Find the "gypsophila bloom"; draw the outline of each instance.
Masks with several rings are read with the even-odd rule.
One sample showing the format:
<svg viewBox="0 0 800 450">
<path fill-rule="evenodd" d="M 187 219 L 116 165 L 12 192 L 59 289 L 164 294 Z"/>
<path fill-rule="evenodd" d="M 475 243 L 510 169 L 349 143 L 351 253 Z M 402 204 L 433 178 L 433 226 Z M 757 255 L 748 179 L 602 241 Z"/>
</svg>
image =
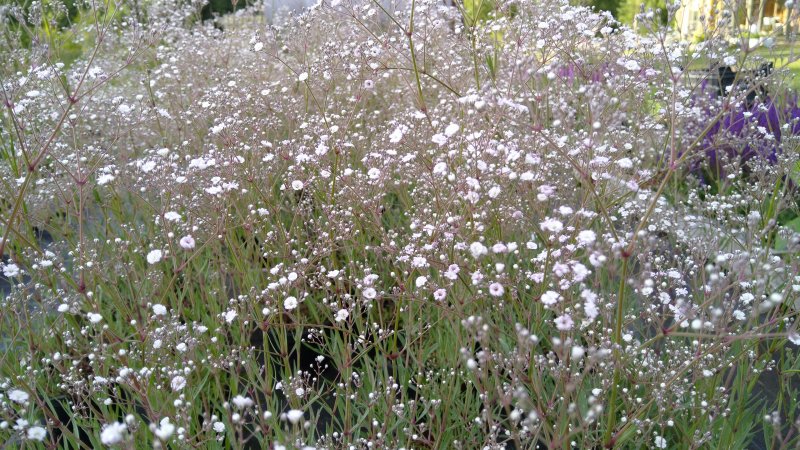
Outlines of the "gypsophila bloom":
<svg viewBox="0 0 800 450">
<path fill-rule="evenodd" d="M 656 436 L 654 440 L 655 447 L 660 449 L 664 449 L 667 448 L 667 441 L 664 437 L 660 436 Z"/>
<path fill-rule="evenodd" d="M 415 284 L 417 288 L 421 288 L 425 286 L 428 280 L 427 281 L 427 277 L 423 276 L 416 277 Z"/>
<path fill-rule="evenodd" d="M 298 305 L 298 301 L 296 297 L 292 296 L 290 296 L 285 299 L 283 303 L 285 311 L 286 310 L 291 310 L 295 309 Z"/>
<path fill-rule="evenodd" d="M 17 389 L 13 389 L 8 392 L 8 398 L 12 401 L 19 404 L 26 404 L 29 399 L 29 395 L 27 392 Z"/>
<path fill-rule="evenodd" d="M 557 292 L 550 290 L 542 294 L 541 299 L 542 303 L 548 306 L 551 306 L 558 302 L 561 296 Z"/>
<path fill-rule="evenodd" d="M 179 391 L 185 388 L 186 384 L 186 380 L 187 379 L 182 376 L 175 376 L 171 381 L 170 385 L 173 391 Z"/>
<path fill-rule="evenodd" d="M 3 266 L 3 273 L 5 277 L 10 278 L 14 277 L 20 274 L 20 270 L 18 266 L 15 264 L 11 263 Z"/>
<path fill-rule="evenodd" d="M 180 214 L 174 211 L 171 211 L 164 214 L 164 218 L 168 221 L 173 222 L 177 222 L 181 220 L 182 218 Z"/>
<path fill-rule="evenodd" d="M 433 296 L 436 301 L 443 301 L 446 297 L 447 296 L 445 289 L 441 289 L 441 288 L 434 291 Z"/>
<path fill-rule="evenodd" d="M 111 446 L 121 443 L 125 436 L 127 429 L 127 424 L 119 422 L 116 422 L 104 425 L 100 435 L 102 445 Z"/>
<path fill-rule="evenodd" d="M 191 235 L 187 235 L 187 236 L 182 237 L 179 242 L 179 245 L 185 250 L 190 250 L 194 248 L 196 244 L 195 241 Z"/>
<path fill-rule="evenodd" d="M 594 231 L 590 230 L 582 230 L 578 235 L 577 239 L 580 244 L 584 245 L 588 245 L 594 243 L 596 239 L 596 235 Z"/>
<path fill-rule="evenodd" d="M 540 223 L 541 228 L 543 231 L 547 231 L 552 233 L 556 233 L 560 232 L 563 228 L 562 222 L 552 218 L 546 218 L 546 220 Z"/>
<path fill-rule="evenodd" d="M 307 80 L 309 76 L 310 75 L 306 72 L 302 72 L 298 77 L 298 81 L 303 82 Z"/>
<path fill-rule="evenodd" d="M 349 312 L 345 309 L 341 309 L 336 313 L 335 320 L 337 322 L 341 322 L 346 320 L 349 316 Z"/>
<path fill-rule="evenodd" d="M 377 291 L 373 288 L 371 287 L 367 287 L 369 288 L 364 289 L 363 294 L 362 292 L 363 297 L 369 300 L 375 299 L 377 295 Z"/>
<path fill-rule="evenodd" d="M 219 421 L 218 421 L 213 424 L 213 428 L 215 432 L 219 433 L 223 433 L 224 432 L 226 428 L 224 423 Z"/>
<path fill-rule="evenodd" d="M 304 184 L 302 181 L 298 180 L 294 180 L 291 184 L 293 190 L 298 191 L 302 190 L 304 186 Z"/>
<path fill-rule="evenodd" d="M 166 417 L 162 419 L 157 427 L 154 426 L 153 432 L 158 439 L 165 441 L 169 439 L 174 433 L 176 427 L 170 422 L 170 418 Z"/>
<path fill-rule="evenodd" d="M 163 316 L 167 314 L 167 309 L 164 305 L 160 304 L 156 304 L 152 306 L 153 313 L 157 316 Z"/>
<path fill-rule="evenodd" d="M 91 323 L 96 324 L 102 321 L 103 319 L 102 315 L 101 315 L 97 313 L 88 313 L 88 318 Z"/>
<path fill-rule="evenodd" d="M 290 409 L 286 414 L 287 419 L 293 424 L 297 424 L 298 423 L 302 420 L 304 415 L 303 411 L 295 409 Z"/>
<path fill-rule="evenodd" d="M 479 242 L 473 242 L 470 246 L 470 251 L 472 255 L 476 259 L 484 255 L 488 254 L 488 250 L 486 246 Z"/>
<path fill-rule="evenodd" d="M 504 293 L 504 288 L 500 283 L 494 282 L 489 285 L 489 292 L 492 296 L 497 297 L 502 296 Z"/>
<path fill-rule="evenodd" d="M 153 249 L 155 250 L 151 250 L 146 256 L 146 259 L 148 263 L 152 265 L 157 263 L 161 261 L 162 257 L 162 251 L 159 249 Z"/>
<path fill-rule="evenodd" d="M 567 331 L 571 330 L 574 324 L 573 319 L 567 314 L 565 314 L 553 319 L 557 329 L 563 331 Z"/>
<path fill-rule="evenodd" d="M 233 398 L 232 402 L 236 407 L 240 409 L 244 409 L 250 407 L 254 405 L 254 401 L 248 397 L 242 396 L 243 395 L 238 395 Z"/>
<path fill-rule="evenodd" d="M 37 425 L 32 427 L 28 428 L 26 435 L 29 440 L 42 441 L 45 439 L 47 433 L 45 428 Z"/>
</svg>

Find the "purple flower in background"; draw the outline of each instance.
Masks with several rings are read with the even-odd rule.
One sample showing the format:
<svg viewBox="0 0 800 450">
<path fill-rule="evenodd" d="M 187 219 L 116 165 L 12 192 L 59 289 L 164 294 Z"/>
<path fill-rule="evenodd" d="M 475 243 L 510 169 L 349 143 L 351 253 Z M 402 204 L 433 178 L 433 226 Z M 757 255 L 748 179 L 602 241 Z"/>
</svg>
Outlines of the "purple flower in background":
<svg viewBox="0 0 800 450">
<path fill-rule="evenodd" d="M 781 148 L 781 140 L 787 136 L 800 135 L 800 108 L 796 94 L 782 99 L 776 99 L 767 95 L 755 98 L 752 102 L 743 102 L 737 105 L 725 104 L 714 91 L 710 93 L 704 89 L 709 86 L 703 82 L 700 93 L 695 96 L 694 107 L 700 111 L 698 118 L 691 121 L 687 124 L 688 137 L 699 136 L 709 125 L 709 121 L 715 120 L 700 143 L 705 158 L 699 159 L 692 163 L 692 171 L 697 173 L 706 183 L 724 176 L 723 164 L 725 160 L 738 159 L 744 164 L 756 157 L 774 163 Z M 728 108 L 718 119 L 720 108 Z"/>
</svg>

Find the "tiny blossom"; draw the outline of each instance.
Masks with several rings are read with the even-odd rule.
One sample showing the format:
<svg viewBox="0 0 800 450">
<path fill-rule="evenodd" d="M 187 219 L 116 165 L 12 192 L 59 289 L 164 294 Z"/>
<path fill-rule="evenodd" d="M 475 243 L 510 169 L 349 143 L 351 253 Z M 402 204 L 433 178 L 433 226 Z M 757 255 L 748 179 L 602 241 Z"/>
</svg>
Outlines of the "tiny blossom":
<svg viewBox="0 0 800 450">
<path fill-rule="evenodd" d="M 502 296 L 504 293 L 504 287 L 499 283 L 496 282 L 489 285 L 489 291 L 492 296 L 497 297 Z"/>
<path fill-rule="evenodd" d="M 163 253 L 160 249 L 155 249 L 151 251 L 146 255 L 146 259 L 148 263 L 152 265 L 157 263 L 161 261 Z"/>
<path fill-rule="evenodd" d="M 218 421 L 213 424 L 213 428 L 215 432 L 219 433 L 223 433 L 224 432 L 226 428 L 224 423 L 219 421 Z"/>
<path fill-rule="evenodd" d="M 47 433 L 45 428 L 40 426 L 31 426 L 27 431 L 27 438 L 30 440 L 43 441 L 45 438 Z"/>
<path fill-rule="evenodd" d="M 298 305 L 298 303 L 297 298 L 293 296 L 290 296 L 285 299 L 283 303 L 285 311 L 286 310 L 291 310 L 295 309 Z"/>
<path fill-rule="evenodd" d="M 544 221 L 540 223 L 541 229 L 544 231 L 548 231 L 552 233 L 556 233 L 560 232 L 563 228 L 563 223 L 555 219 L 547 217 Z"/>
<path fill-rule="evenodd" d="M 179 213 L 172 211 L 171 211 L 164 214 L 164 218 L 169 221 L 174 222 L 180 221 L 182 217 Z"/>
<path fill-rule="evenodd" d="M 294 180 L 291 184 L 293 190 L 298 191 L 303 189 L 304 185 L 304 184 L 302 181 L 298 180 Z"/>
<path fill-rule="evenodd" d="M 577 239 L 580 244 L 585 245 L 593 244 L 596 240 L 596 235 L 594 231 L 590 230 L 583 230 L 578 234 Z"/>
<path fill-rule="evenodd" d="M 442 175 L 446 174 L 448 170 L 447 163 L 443 162 L 439 162 L 434 166 L 433 171 L 433 173 L 437 175 Z"/>
<path fill-rule="evenodd" d="M 190 250 L 194 248 L 196 244 L 194 239 L 191 235 L 187 235 L 187 236 L 182 237 L 179 242 L 179 245 L 185 250 Z"/>
<path fill-rule="evenodd" d="M 546 305 L 551 306 L 558 302 L 561 296 L 556 292 L 551 290 L 547 291 L 541 295 L 541 299 L 542 303 Z"/>
<path fill-rule="evenodd" d="M 568 331 L 572 329 L 574 322 L 570 315 L 565 314 L 553 319 L 557 329 L 563 331 Z"/>
<path fill-rule="evenodd" d="M 433 296 L 436 301 L 441 301 L 445 299 L 446 297 L 446 292 L 445 290 L 440 288 L 435 291 L 434 290 Z"/>
<path fill-rule="evenodd" d="M 374 168 L 369 169 L 368 173 L 368 177 L 374 180 L 379 178 L 381 174 L 381 173 L 380 169 L 376 168 L 372 167 Z"/>
<path fill-rule="evenodd" d="M 349 312 L 345 309 L 341 309 L 336 313 L 335 320 L 337 322 L 341 322 L 346 320 L 349 316 Z"/>
<path fill-rule="evenodd" d="M 668 447 L 667 441 L 664 437 L 660 436 L 656 436 L 654 442 L 655 446 L 660 449 L 664 449 Z"/>
<path fill-rule="evenodd" d="M 293 424 L 297 424 L 298 423 L 302 420 L 304 415 L 303 411 L 295 409 L 290 409 L 286 414 L 287 419 Z"/>
<path fill-rule="evenodd" d="M 171 381 L 170 385 L 173 391 L 179 391 L 185 388 L 186 384 L 186 378 L 182 376 L 175 376 Z"/>
<path fill-rule="evenodd" d="M 452 136 L 459 131 L 460 127 L 458 124 L 452 123 L 445 128 L 444 134 L 448 137 Z"/>
<path fill-rule="evenodd" d="M 309 76 L 307 72 L 302 72 L 298 77 L 298 81 L 303 82 L 307 80 Z"/>
<path fill-rule="evenodd" d="M 428 280 L 427 281 L 427 277 L 423 276 L 416 277 L 415 284 L 417 288 L 421 288 L 425 286 Z"/>
<path fill-rule="evenodd" d="M 447 137 L 443 134 L 436 134 L 432 137 L 432 141 L 436 144 L 440 146 L 444 145 L 447 141 Z"/>
<path fill-rule="evenodd" d="M 29 394 L 26 392 L 18 389 L 14 389 L 8 392 L 8 398 L 14 402 L 20 404 L 26 404 L 29 399 Z"/>
<path fill-rule="evenodd" d="M 104 425 L 100 434 L 101 444 L 108 446 L 112 446 L 121 443 L 123 440 L 128 426 L 124 423 L 118 422 Z"/>
<path fill-rule="evenodd" d="M 237 408 L 242 409 L 250 407 L 254 405 L 254 401 L 251 398 L 240 395 L 238 395 L 233 398 L 232 402 Z"/>
<path fill-rule="evenodd" d="M 470 251 L 472 255 L 476 259 L 484 255 L 488 254 L 488 250 L 486 246 L 479 242 L 473 242 L 470 246 Z"/>
<path fill-rule="evenodd" d="M 164 305 L 160 304 L 155 304 L 151 307 L 153 311 L 156 316 L 163 316 L 167 314 L 167 309 Z"/>
<path fill-rule="evenodd" d="M 160 422 L 158 427 L 154 427 L 153 431 L 156 437 L 161 440 L 164 441 L 168 440 L 173 434 L 176 427 L 171 423 L 169 418 L 165 417 Z"/>
<path fill-rule="evenodd" d="M 264 45 L 262 42 L 256 42 L 254 45 L 254 51 L 257 52 L 261 51 L 263 49 Z"/>
<path fill-rule="evenodd" d="M 20 270 L 18 266 L 15 264 L 11 263 L 3 266 L 3 273 L 5 277 L 10 278 L 14 277 L 20 274 Z"/>
<path fill-rule="evenodd" d="M 371 287 L 367 287 L 369 288 L 364 289 L 363 294 L 362 292 L 363 297 L 369 300 L 375 299 L 377 295 L 377 291 L 373 288 Z"/>
<path fill-rule="evenodd" d="M 88 316 L 90 322 L 95 324 L 101 322 L 103 319 L 102 315 L 101 315 L 97 313 L 89 313 Z"/>
</svg>

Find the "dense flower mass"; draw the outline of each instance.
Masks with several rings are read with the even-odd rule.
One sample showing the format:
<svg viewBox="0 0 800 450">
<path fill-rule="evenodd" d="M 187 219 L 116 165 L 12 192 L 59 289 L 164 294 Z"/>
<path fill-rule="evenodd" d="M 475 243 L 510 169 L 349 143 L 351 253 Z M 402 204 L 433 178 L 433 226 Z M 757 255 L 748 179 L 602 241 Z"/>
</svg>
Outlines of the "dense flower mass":
<svg viewBox="0 0 800 450">
<path fill-rule="evenodd" d="M 1 53 L 0 203 L 0 441 L 13 448 L 261 448 L 326 449 L 795 448 L 800 442 L 797 399 L 800 287 L 800 110 L 779 63 L 769 75 L 711 93 L 708 62 L 745 67 L 793 57 L 750 48 L 731 34 L 742 12 L 722 10 L 703 17 L 703 40 L 688 43 L 674 35 L 679 5 L 668 1 L 666 27 L 645 10 L 632 30 L 605 13 L 564 0 L 497 0 L 480 7 L 472 2 L 324 0 L 293 14 L 268 15 L 269 7 L 234 2 L 238 11 L 222 18 L 206 17 L 197 2 L 162 0 L 119 4 L 81 3 L 75 13 L 49 1 L 0 8 Z M 792 49 L 792 35 L 775 41 Z"/>
</svg>

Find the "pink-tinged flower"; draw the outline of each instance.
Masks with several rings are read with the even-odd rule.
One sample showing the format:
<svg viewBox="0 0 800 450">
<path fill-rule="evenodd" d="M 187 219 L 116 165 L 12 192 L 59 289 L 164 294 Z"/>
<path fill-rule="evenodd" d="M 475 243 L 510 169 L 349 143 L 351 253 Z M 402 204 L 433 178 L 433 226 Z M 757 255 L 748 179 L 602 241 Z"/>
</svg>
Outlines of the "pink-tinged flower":
<svg viewBox="0 0 800 450">
<path fill-rule="evenodd" d="M 497 297 L 501 297 L 504 293 L 504 287 L 499 283 L 495 282 L 489 285 L 489 292 L 492 296 Z"/>
<path fill-rule="evenodd" d="M 187 235 L 187 236 L 182 237 L 179 242 L 180 246 L 185 250 L 190 250 L 194 248 L 196 244 L 196 243 L 192 236 L 191 235 Z"/>
<path fill-rule="evenodd" d="M 568 314 L 564 314 L 553 320 L 557 329 L 563 331 L 568 331 L 572 329 L 574 322 L 572 318 Z"/>
</svg>

